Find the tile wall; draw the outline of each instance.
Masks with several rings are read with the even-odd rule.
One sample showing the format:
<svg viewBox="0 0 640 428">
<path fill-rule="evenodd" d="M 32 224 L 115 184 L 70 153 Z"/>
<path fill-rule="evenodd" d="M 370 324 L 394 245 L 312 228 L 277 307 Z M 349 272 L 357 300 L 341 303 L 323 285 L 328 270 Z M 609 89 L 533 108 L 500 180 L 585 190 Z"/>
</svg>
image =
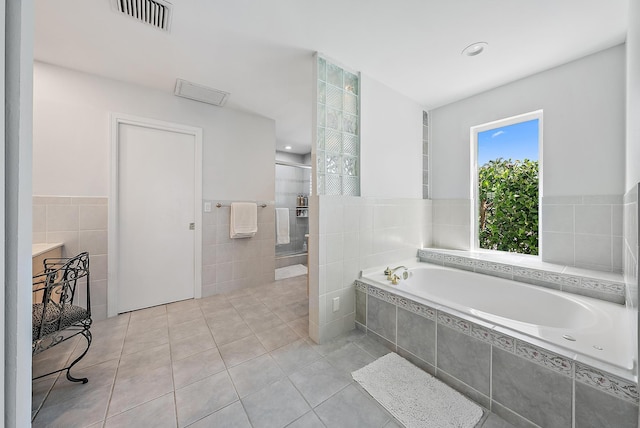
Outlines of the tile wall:
<svg viewBox="0 0 640 428">
<path fill-rule="evenodd" d="M 91 287 L 92 319 L 97 320 L 105 319 L 107 315 L 107 252 L 108 202 L 107 198 L 73 197 L 47 197 L 33 196 L 33 243 L 64 243 L 62 257 L 71 257 L 83 251 L 88 251 L 90 255 Z M 80 299 L 87 298 L 81 288 L 79 294 Z"/>
<path fill-rule="evenodd" d="M 229 201 L 206 200 L 202 202 L 211 202 L 212 206 L 211 212 L 203 212 L 202 267 L 202 297 L 253 286 L 274 281 L 275 269 L 275 210 L 272 203 L 263 208 L 258 206 L 258 232 L 253 238 L 229 239 L 229 218 L 230 212 Z M 226 206 L 217 208 L 215 204 L 219 202 Z"/>
<path fill-rule="evenodd" d="M 541 253 L 542 261 L 557 264 L 601 271 L 621 273 L 623 269 L 623 197 L 614 195 L 594 196 L 543 197 L 541 212 Z M 471 199 L 433 199 L 433 247 L 448 249 L 469 250 L 472 244 L 470 236 L 472 224 Z"/>
<path fill-rule="evenodd" d="M 419 304 L 367 284 L 356 281 L 356 322 L 358 327 L 386 346 L 516 426 L 521 427 L 608 427 L 627 428 L 637 427 L 638 407 L 638 394 L 637 383 L 575 361 L 520 340 L 433 308 Z"/>
<path fill-rule="evenodd" d="M 638 295 L 639 243 L 638 220 L 640 216 L 639 206 L 638 202 L 640 189 L 640 185 L 636 185 L 624 195 L 623 216 L 623 240 L 624 244 L 623 253 L 623 269 L 625 281 L 627 288 L 627 300 L 636 310 L 638 306 Z"/>
<path fill-rule="evenodd" d="M 432 201 L 433 211 L 433 236 L 432 247 L 447 249 L 470 250 L 471 246 L 471 199 L 437 199 Z"/>
<path fill-rule="evenodd" d="M 416 258 L 416 249 L 430 242 L 431 201 L 419 199 L 377 199 L 342 196 L 313 196 L 311 200 L 311 210 L 319 213 L 318 218 L 310 218 L 310 248 L 309 259 L 310 279 L 309 308 L 310 336 L 314 341 L 321 343 L 355 327 L 355 297 L 354 280 L 358 278 L 359 270 Z M 340 306 L 337 311 L 333 311 L 333 298 L 339 298 Z"/>
<path fill-rule="evenodd" d="M 623 197 L 614 195 L 604 195 L 600 196 L 582 196 L 542 197 L 542 217 L 541 221 L 542 233 L 542 260 L 547 262 L 609 272 L 622 272 L 623 264 L 622 250 L 623 246 Z"/>
</svg>

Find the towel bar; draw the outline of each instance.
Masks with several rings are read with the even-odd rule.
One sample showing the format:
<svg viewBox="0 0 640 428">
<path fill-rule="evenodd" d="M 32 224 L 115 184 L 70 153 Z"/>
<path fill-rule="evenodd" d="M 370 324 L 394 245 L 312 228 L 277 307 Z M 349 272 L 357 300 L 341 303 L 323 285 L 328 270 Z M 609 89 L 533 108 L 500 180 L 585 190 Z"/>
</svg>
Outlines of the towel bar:
<svg viewBox="0 0 640 428">
<path fill-rule="evenodd" d="M 216 207 L 219 208 L 225 206 L 229 206 L 231 205 L 218 203 L 217 202 Z M 263 204 L 258 204 L 258 206 L 263 208 L 267 207 L 267 204 L 265 203 L 261 203 Z"/>
</svg>

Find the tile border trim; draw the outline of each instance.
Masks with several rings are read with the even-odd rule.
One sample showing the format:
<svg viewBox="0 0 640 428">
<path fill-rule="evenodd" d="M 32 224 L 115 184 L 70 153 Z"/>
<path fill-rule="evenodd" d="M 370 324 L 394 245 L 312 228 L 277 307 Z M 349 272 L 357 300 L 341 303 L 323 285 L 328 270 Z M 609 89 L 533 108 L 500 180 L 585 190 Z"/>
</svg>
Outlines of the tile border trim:
<svg viewBox="0 0 640 428">
<path fill-rule="evenodd" d="M 576 363 L 575 376 L 576 381 L 603 391 L 616 397 L 632 403 L 638 406 L 638 399 L 639 395 L 637 385 L 612 375 L 608 374 L 589 366 L 580 363 Z"/>
</svg>

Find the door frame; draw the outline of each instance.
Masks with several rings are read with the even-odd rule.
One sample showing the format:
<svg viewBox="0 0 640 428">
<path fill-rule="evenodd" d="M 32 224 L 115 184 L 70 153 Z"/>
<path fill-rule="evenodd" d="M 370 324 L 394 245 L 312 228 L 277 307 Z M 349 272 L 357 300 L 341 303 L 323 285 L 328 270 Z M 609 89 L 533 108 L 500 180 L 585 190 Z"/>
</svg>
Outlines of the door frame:
<svg viewBox="0 0 640 428">
<path fill-rule="evenodd" d="M 194 210 L 195 216 L 194 247 L 194 298 L 200 298 L 202 291 L 202 211 L 201 207 L 202 199 L 202 129 L 190 126 L 118 113 L 110 113 L 111 128 L 110 157 L 110 183 L 108 213 L 108 281 L 107 304 L 107 317 L 118 315 L 118 293 L 119 287 L 118 268 L 118 252 L 119 244 L 118 240 L 119 224 L 118 214 L 119 204 L 118 184 L 119 180 L 119 146 L 118 131 L 120 125 L 131 125 L 184 134 L 193 136 L 195 141 L 194 166 Z"/>
</svg>

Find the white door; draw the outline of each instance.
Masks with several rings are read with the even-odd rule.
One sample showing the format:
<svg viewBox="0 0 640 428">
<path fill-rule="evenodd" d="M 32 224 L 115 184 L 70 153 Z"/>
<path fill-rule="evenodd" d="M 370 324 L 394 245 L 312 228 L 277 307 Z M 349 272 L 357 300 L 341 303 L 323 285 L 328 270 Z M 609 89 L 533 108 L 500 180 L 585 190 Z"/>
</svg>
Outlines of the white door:
<svg viewBox="0 0 640 428">
<path fill-rule="evenodd" d="M 195 274 L 195 233 L 193 229 L 195 221 L 195 135 L 124 123 L 119 123 L 117 131 L 118 156 L 117 188 L 118 197 L 117 210 L 117 243 L 118 313 L 191 298 L 194 298 Z"/>
</svg>

